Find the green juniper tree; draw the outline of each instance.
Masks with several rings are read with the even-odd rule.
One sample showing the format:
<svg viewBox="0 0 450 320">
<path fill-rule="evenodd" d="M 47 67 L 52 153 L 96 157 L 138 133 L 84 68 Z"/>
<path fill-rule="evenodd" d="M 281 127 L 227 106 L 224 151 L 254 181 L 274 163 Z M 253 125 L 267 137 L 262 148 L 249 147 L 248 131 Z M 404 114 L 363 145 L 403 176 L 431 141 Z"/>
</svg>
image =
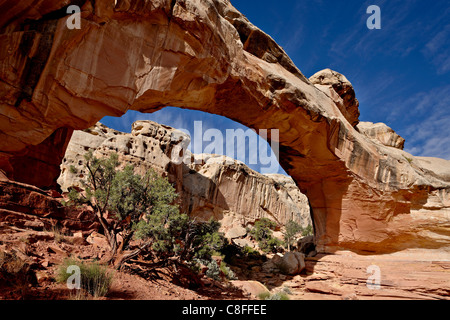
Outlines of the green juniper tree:
<svg viewBox="0 0 450 320">
<path fill-rule="evenodd" d="M 111 250 L 111 262 L 118 267 L 124 262 L 136 256 L 144 250 L 150 249 L 164 259 L 174 258 L 180 262 L 196 257 L 209 259 L 213 251 L 223 246 L 223 236 L 217 232 L 221 224 L 214 221 L 206 223 L 200 223 L 179 212 L 179 207 L 173 203 L 177 197 L 175 190 L 168 180 L 158 175 L 154 170 L 150 170 L 143 176 L 134 173 L 134 167 L 129 165 L 119 170 L 118 154 L 112 153 L 109 158 L 98 159 L 90 152 L 85 154 L 85 165 L 87 172 L 84 183 L 84 192 L 70 191 L 68 205 L 74 204 L 79 205 L 85 204 L 92 207 L 107 239 Z M 143 240 L 143 244 L 135 250 L 125 251 L 133 237 Z"/>
<path fill-rule="evenodd" d="M 310 236 L 310 235 L 314 235 L 314 231 L 312 225 L 308 225 L 305 229 L 304 227 L 301 232 L 303 237 Z"/>
<path fill-rule="evenodd" d="M 256 222 L 253 228 L 250 232 L 251 236 L 258 242 L 260 249 L 266 252 L 276 251 L 279 246 L 281 245 L 281 241 L 273 237 L 273 232 L 272 230 L 276 228 L 277 224 L 269 219 L 267 218 L 263 218 Z"/>
<path fill-rule="evenodd" d="M 291 220 L 286 223 L 285 230 L 284 234 L 283 234 L 285 242 L 287 246 L 287 250 L 290 251 L 290 247 L 292 243 L 295 238 L 295 236 L 302 232 L 303 230 L 302 226 L 293 220 Z"/>
</svg>

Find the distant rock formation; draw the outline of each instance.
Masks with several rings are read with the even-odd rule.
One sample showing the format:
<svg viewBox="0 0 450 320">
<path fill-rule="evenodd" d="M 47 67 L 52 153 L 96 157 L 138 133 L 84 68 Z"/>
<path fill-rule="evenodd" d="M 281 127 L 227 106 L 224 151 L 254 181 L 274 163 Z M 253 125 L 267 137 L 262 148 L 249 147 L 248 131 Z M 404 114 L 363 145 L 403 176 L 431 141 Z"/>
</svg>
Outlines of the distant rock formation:
<svg viewBox="0 0 450 320">
<path fill-rule="evenodd" d="M 75 131 L 69 144 L 61 168 L 61 173 L 58 182 L 64 192 L 73 187 L 82 187 L 80 178 L 86 175 L 83 155 L 90 150 L 97 156 L 106 156 L 113 152 L 118 152 L 120 162 L 134 165 L 137 172 L 143 174 L 151 168 L 168 177 L 180 194 L 179 201 L 181 210 L 204 221 L 214 218 L 222 223 L 224 231 L 253 224 L 256 220 L 266 217 L 276 221 L 281 228 L 288 220 L 293 220 L 305 227 L 312 224 L 307 197 L 301 193 L 291 178 L 283 175 L 263 175 L 252 170 L 242 163 L 224 156 L 204 154 L 200 155 L 190 154 L 188 150 L 184 156 L 197 161 L 189 164 L 181 163 L 177 164 L 171 161 L 172 151 L 180 144 L 187 146 L 191 138 L 181 131 L 150 121 L 138 121 L 132 124 L 132 133 L 123 133 L 109 128 L 100 123 L 84 131 Z M 77 169 L 77 175 L 70 170 L 71 165 Z"/>
<path fill-rule="evenodd" d="M 357 127 L 361 133 L 365 134 L 368 137 L 376 140 L 385 146 L 392 147 L 402 150 L 404 149 L 405 139 L 400 136 L 392 129 L 383 123 L 379 123 L 375 124 L 371 122 L 360 122 Z"/>
<path fill-rule="evenodd" d="M 450 178 L 450 163 L 443 160 L 418 159 L 406 152 L 383 144 L 358 131 L 357 101 L 350 83 L 341 75 L 326 69 L 308 80 L 274 40 L 251 23 L 226 0 L 173 0 L 81 1 L 81 29 L 67 29 L 66 0 L 32 1 L 4 0 L 2 4 L 0 48 L 0 168 L 8 178 L 47 188 L 55 187 L 59 166 L 73 130 L 89 128 L 105 116 L 120 116 L 129 110 L 153 112 L 169 106 L 199 110 L 228 117 L 254 129 L 279 129 L 280 164 L 308 197 L 313 213 L 318 252 L 332 252 L 340 248 L 381 253 L 413 247 L 441 248 L 450 246 L 448 221 Z"/>
</svg>

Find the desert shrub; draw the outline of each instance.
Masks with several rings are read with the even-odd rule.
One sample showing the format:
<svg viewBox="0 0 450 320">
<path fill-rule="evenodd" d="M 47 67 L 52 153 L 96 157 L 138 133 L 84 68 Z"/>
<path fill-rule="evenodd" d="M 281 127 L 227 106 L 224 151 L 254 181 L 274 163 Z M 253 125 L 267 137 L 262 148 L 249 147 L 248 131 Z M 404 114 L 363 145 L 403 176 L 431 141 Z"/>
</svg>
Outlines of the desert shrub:
<svg viewBox="0 0 450 320">
<path fill-rule="evenodd" d="M 221 224 L 212 220 L 208 222 L 198 222 L 192 219 L 187 215 L 179 212 L 179 208 L 174 202 L 178 196 L 173 187 L 167 179 L 162 177 L 153 170 L 149 170 L 145 176 L 135 174 L 133 166 L 127 166 L 119 170 L 118 154 L 112 153 L 108 159 L 99 159 L 93 156 L 92 152 L 88 152 L 85 156 L 85 165 L 87 174 L 83 183 L 84 192 L 70 191 L 68 205 L 79 205 L 88 204 L 93 208 L 108 240 L 112 255 L 111 261 L 117 267 L 146 250 L 151 250 L 163 260 L 167 261 L 171 258 L 177 258 L 177 262 L 193 261 L 194 258 L 210 260 L 212 252 L 219 250 L 224 242 L 224 237 L 218 231 Z M 125 252 L 132 238 L 142 239 L 143 243 L 139 248 Z M 123 239 L 119 244 L 116 239 Z"/>
<path fill-rule="evenodd" d="M 267 239 L 271 237 L 273 232 L 271 231 L 276 228 L 276 223 L 272 221 L 267 218 L 263 218 L 263 219 L 257 221 L 254 226 L 250 231 L 251 236 L 257 241 L 262 241 Z"/>
<path fill-rule="evenodd" d="M 284 234 L 283 234 L 285 242 L 285 246 L 287 247 L 288 251 L 290 251 L 290 247 L 292 244 L 295 238 L 299 233 L 303 231 L 303 229 L 301 225 L 296 222 L 292 220 L 291 220 L 286 223 L 285 230 Z"/>
<path fill-rule="evenodd" d="M 137 224 L 136 231 L 136 237 L 142 239 L 152 239 L 152 249 L 161 259 L 176 258 L 180 262 L 191 262 L 199 260 L 209 261 L 214 253 L 221 249 L 224 244 L 224 236 L 219 231 L 220 225 L 217 221 L 211 220 L 208 222 L 197 222 L 191 219 L 186 214 L 181 214 L 177 211 L 158 212 L 147 217 L 147 221 L 142 220 Z"/>
<path fill-rule="evenodd" d="M 283 244 L 284 243 L 280 240 L 276 238 L 270 237 L 267 241 L 263 243 L 261 248 L 264 252 L 268 253 L 271 252 L 275 253 L 279 251 L 278 250 Z"/>
<path fill-rule="evenodd" d="M 237 278 L 234 273 L 224 261 L 221 261 L 219 266 L 216 260 L 212 259 L 206 265 L 207 269 L 208 268 L 206 272 L 206 276 L 210 278 L 218 281 L 222 280 L 222 274 L 226 279 L 231 280 L 236 280 Z"/>
<path fill-rule="evenodd" d="M 264 292 L 259 294 L 258 297 L 261 300 L 290 300 L 288 293 L 283 290 L 273 294 L 272 294 L 268 292 Z"/>
<path fill-rule="evenodd" d="M 227 264 L 226 264 L 223 260 L 220 265 L 220 269 L 225 276 L 228 280 L 237 280 L 237 278 L 235 274 Z"/>
<path fill-rule="evenodd" d="M 44 231 L 51 233 L 54 235 L 54 239 L 56 243 L 68 242 L 67 241 L 66 236 L 61 229 L 61 227 L 57 225 L 52 225 L 51 228 L 44 228 Z"/>
<path fill-rule="evenodd" d="M 256 260 L 261 258 L 261 253 L 260 255 L 259 251 L 258 251 L 254 249 L 249 246 L 245 246 L 243 249 L 243 252 L 247 258 Z"/>
<path fill-rule="evenodd" d="M 312 225 L 308 225 L 307 227 L 302 230 L 302 232 L 301 232 L 303 237 L 310 236 L 310 235 L 314 235 L 314 233 Z"/>
<path fill-rule="evenodd" d="M 282 292 L 289 295 L 293 293 L 291 292 L 290 288 L 285 286 L 284 288 L 283 286 Z"/>
<path fill-rule="evenodd" d="M 267 298 L 264 300 L 288 300 L 290 299 L 288 295 L 286 293 L 282 292 L 278 292 L 272 295 L 271 295 Z"/>
<path fill-rule="evenodd" d="M 258 293 L 258 298 L 261 300 L 268 300 L 268 297 L 269 299 L 271 295 L 270 292 L 269 292 L 265 291 L 267 292 L 263 292 L 259 294 Z"/>
<path fill-rule="evenodd" d="M 414 159 L 404 156 L 403 157 L 409 162 L 407 163 L 412 164 L 413 160 Z"/>
<path fill-rule="evenodd" d="M 215 260 L 211 260 L 206 266 L 207 266 L 206 276 L 210 278 L 218 281 L 221 280 L 220 273 L 220 268 L 216 261 Z"/>
<path fill-rule="evenodd" d="M 101 297 L 106 296 L 109 291 L 112 284 L 113 278 L 112 272 L 108 270 L 108 268 L 97 263 L 87 263 L 78 261 L 74 259 L 67 259 L 58 267 L 56 280 L 61 283 L 67 283 L 67 281 L 72 274 L 67 272 L 68 267 L 73 265 L 80 268 L 80 289 L 94 297 Z"/>
</svg>

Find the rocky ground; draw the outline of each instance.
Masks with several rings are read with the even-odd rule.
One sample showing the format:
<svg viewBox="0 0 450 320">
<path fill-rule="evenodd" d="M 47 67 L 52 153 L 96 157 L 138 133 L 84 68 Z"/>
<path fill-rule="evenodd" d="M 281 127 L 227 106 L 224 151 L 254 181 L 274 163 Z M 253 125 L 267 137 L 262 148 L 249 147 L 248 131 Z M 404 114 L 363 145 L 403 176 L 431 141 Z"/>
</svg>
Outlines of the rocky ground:
<svg viewBox="0 0 450 320">
<path fill-rule="evenodd" d="M 429 299 L 450 299 L 450 262 L 428 259 L 424 257 L 420 261 L 405 254 L 382 256 L 362 256 L 347 252 L 341 252 L 330 255 L 319 255 L 305 258 L 305 268 L 300 274 L 286 275 L 268 270 L 266 266 L 273 256 L 236 260 L 230 265 L 239 280 L 221 282 L 213 281 L 205 276 L 201 279 L 202 285 L 195 291 L 176 284 L 177 276 L 168 268 L 159 268 L 153 276 L 143 276 L 126 268 L 120 271 L 111 270 L 114 274 L 112 287 L 107 296 L 100 299 L 113 300 L 194 300 L 257 299 L 261 293 L 268 292 L 272 295 L 281 291 L 286 292 L 291 300 L 304 300 Z M 0 229 L 0 248 L 2 252 L 12 253 L 28 266 L 27 272 L 18 273 L 17 279 L 22 276 L 24 281 L 9 285 L 0 279 L 0 299 L 92 299 L 92 297 L 78 295 L 67 289 L 65 285 L 55 281 L 57 269 L 64 259 L 70 256 L 87 261 L 102 260 L 107 252 L 101 244 L 102 237 L 98 234 L 85 238 L 81 236 L 66 236 L 54 231 L 38 231 L 10 226 L 3 223 Z M 368 274 L 366 269 L 373 264 L 379 267 L 381 278 L 380 289 L 370 289 L 367 285 Z"/>
<path fill-rule="evenodd" d="M 85 294 L 81 296 L 74 291 L 67 289 L 66 284 L 55 281 L 58 270 L 64 259 L 74 257 L 83 261 L 91 261 L 102 260 L 106 253 L 106 248 L 100 245 L 102 237 L 98 235 L 93 240 L 93 236 L 87 239 L 93 243 L 87 242 L 85 238 L 78 236 L 65 236 L 56 231 L 38 231 L 21 229 L 3 224 L 0 228 L 0 251 L 4 254 L 12 254 L 15 258 L 15 265 L 20 264 L 15 270 L 15 279 L 8 282 L 4 272 L 0 276 L 0 299 L 59 299 L 93 299 Z M 229 284 L 217 282 L 206 278 L 202 278 L 203 286 L 194 291 L 175 284 L 176 276 L 173 271 L 166 268 L 159 268 L 154 271 L 154 276 L 142 277 L 129 269 L 121 270 L 110 270 L 113 274 L 113 280 L 111 288 L 107 296 L 100 299 L 115 300 L 168 300 L 172 299 L 183 300 L 236 299 L 250 298 L 241 291 Z"/>
<path fill-rule="evenodd" d="M 114 281 L 110 292 L 104 299 L 251 299 L 257 299 L 261 293 L 275 294 L 280 291 L 286 292 L 291 300 L 314 299 L 450 299 L 450 256 L 446 246 L 433 248 L 405 250 L 383 254 L 358 255 L 349 251 L 336 251 L 332 254 L 316 254 L 311 247 L 306 252 L 306 258 L 294 261 L 291 275 L 282 274 L 273 267 L 282 258 L 277 255 L 264 256 L 258 255 L 250 257 L 230 254 L 227 263 L 237 276 L 237 280 L 219 282 L 203 277 L 199 289 L 191 290 L 180 285 L 183 281 L 173 270 L 161 268 L 157 270 L 158 277 L 128 268 L 114 273 Z M 0 182 L 0 254 L 3 260 L 6 255 L 15 256 L 17 261 L 10 265 L 16 276 L 7 278 L 3 272 L 0 278 L 0 299 L 74 299 L 81 298 L 67 290 L 65 286 L 54 281 L 56 270 L 65 258 L 70 257 L 91 261 L 104 259 L 107 251 L 105 239 L 98 233 L 99 229 L 89 212 L 61 206 L 59 195 L 54 192 L 46 192 L 30 185 L 4 180 Z M 381 281 L 379 290 L 370 289 L 367 285 L 369 266 L 378 266 Z M 232 240 L 238 243 L 248 244 L 248 239 L 243 238 Z"/>
</svg>

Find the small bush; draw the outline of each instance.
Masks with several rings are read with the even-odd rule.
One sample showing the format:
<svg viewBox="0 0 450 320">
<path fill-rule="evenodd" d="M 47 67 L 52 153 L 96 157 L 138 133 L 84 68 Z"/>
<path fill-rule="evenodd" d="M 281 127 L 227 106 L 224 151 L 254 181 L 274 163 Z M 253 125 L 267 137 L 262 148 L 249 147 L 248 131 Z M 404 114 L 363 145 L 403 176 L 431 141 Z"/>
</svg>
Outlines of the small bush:
<svg viewBox="0 0 450 320">
<path fill-rule="evenodd" d="M 266 253 L 270 253 L 270 252 L 274 253 L 278 252 L 278 249 L 282 246 L 283 242 L 280 240 L 276 238 L 270 238 L 264 243 L 261 249 Z"/>
<path fill-rule="evenodd" d="M 258 297 L 261 300 L 290 300 L 288 294 L 282 291 L 281 291 L 274 294 L 270 294 L 269 292 L 264 292 L 259 294 Z"/>
<path fill-rule="evenodd" d="M 237 278 L 234 272 L 229 268 L 225 262 L 221 262 L 220 267 L 220 269 L 225 276 L 228 280 L 237 280 Z"/>
<path fill-rule="evenodd" d="M 252 259 L 258 259 L 262 256 L 261 255 L 258 251 L 254 249 L 249 246 L 246 245 L 243 249 L 243 253 L 249 258 Z"/>
<path fill-rule="evenodd" d="M 289 295 L 292 294 L 292 293 L 289 287 L 283 287 L 282 292 Z"/>
<path fill-rule="evenodd" d="M 279 292 L 277 293 L 276 293 L 272 295 L 270 295 L 270 297 L 265 300 L 289 300 L 289 296 L 285 293 L 283 292 Z"/>
<path fill-rule="evenodd" d="M 61 283 L 67 283 L 68 278 L 73 274 L 67 273 L 67 268 L 72 265 L 78 266 L 80 268 L 81 278 L 81 289 L 91 295 L 95 297 L 100 297 L 104 296 L 108 293 L 112 283 L 113 274 L 109 272 L 107 268 L 97 263 L 86 263 L 78 261 L 74 259 L 66 259 L 63 263 L 59 268 L 57 272 L 57 276 L 56 280 Z"/>
<path fill-rule="evenodd" d="M 206 276 L 212 279 L 219 281 L 221 280 L 220 277 L 220 269 L 216 261 L 215 260 L 211 260 L 207 265 L 207 267 Z"/>
<path fill-rule="evenodd" d="M 403 157 L 409 162 L 407 163 L 412 164 L 413 160 L 412 158 L 409 158 L 405 156 Z"/>
<path fill-rule="evenodd" d="M 206 265 L 207 267 L 206 276 L 210 278 L 219 281 L 223 280 L 222 279 L 222 274 L 226 279 L 231 280 L 236 280 L 237 278 L 232 270 L 228 267 L 226 263 L 222 261 L 219 266 L 216 261 L 213 259 Z"/>
<path fill-rule="evenodd" d="M 263 292 L 259 294 L 258 297 L 261 300 L 268 300 L 270 298 L 271 294 L 268 292 Z"/>
<path fill-rule="evenodd" d="M 272 236 L 273 230 L 277 227 L 276 223 L 267 218 L 263 218 L 255 223 L 254 227 L 250 232 L 251 237 L 256 240 L 261 250 L 266 253 L 272 252 L 276 252 L 279 246 L 281 246 L 282 242 Z"/>
</svg>

